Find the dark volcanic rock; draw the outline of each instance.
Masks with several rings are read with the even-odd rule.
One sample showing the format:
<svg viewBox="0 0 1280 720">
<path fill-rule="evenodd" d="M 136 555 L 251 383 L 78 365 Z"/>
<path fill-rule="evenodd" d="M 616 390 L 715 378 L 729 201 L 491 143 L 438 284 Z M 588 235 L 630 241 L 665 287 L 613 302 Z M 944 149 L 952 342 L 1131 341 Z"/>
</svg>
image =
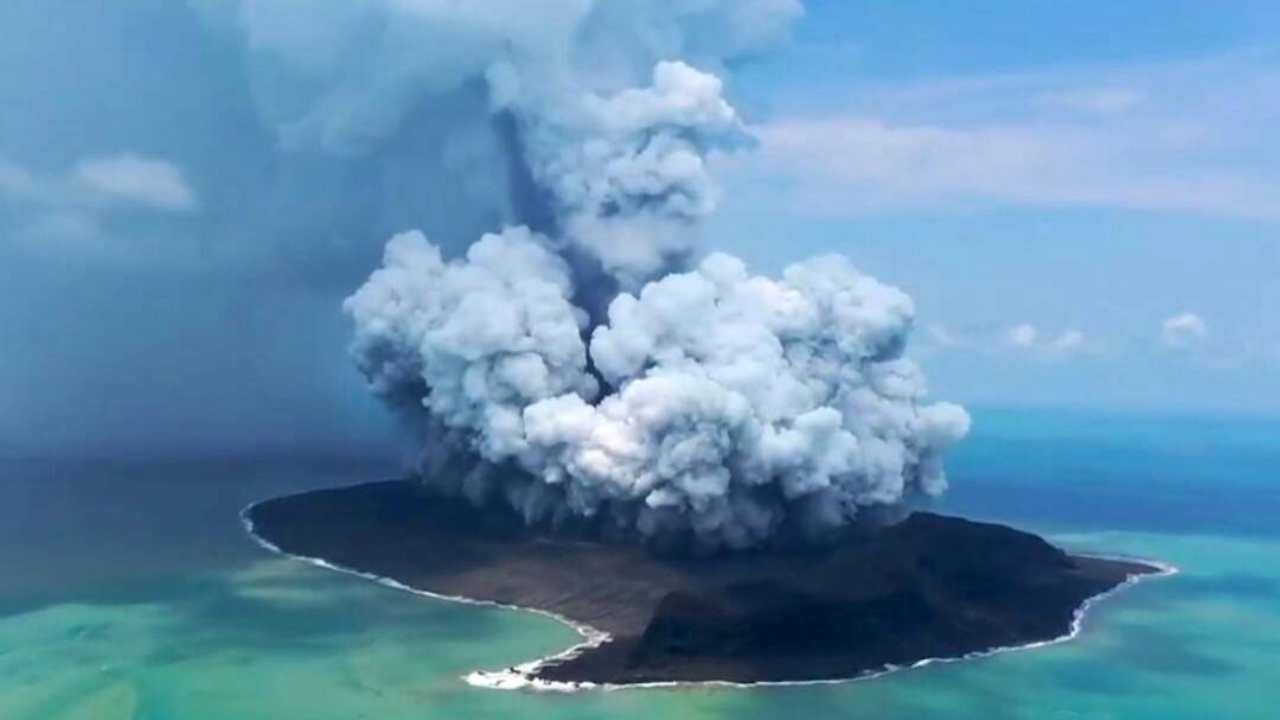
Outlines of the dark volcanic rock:
<svg viewBox="0 0 1280 720">
<path fill-rule="evenodd" d="M 935 657 L 949 657 L 1055 638 L 1069 632 L 1076 611 L 1087 599 L 1154 568 L 1139 563 L 1070 556 L 1036 536 L 1007 527 L 921 512 L 895 525 L 828 547 L 806 551 L 741 553 L 708 558 L 657 557 L 640 547 L 557 536 L 529 530 L 513 515 L 475 509 L 464 501 L 434 496 L 410 481 L 389 481 L 280 498 L 255 505 L 247 513 L 256 534 L 286 552 L 393 579 L 422 590 L 547 610 L 611 634 L 610 642 L 537 668 L 538 679 L 568 682 L 625 683 L 710 680 L 742 682 L 842 678 Z"/>
</svg>

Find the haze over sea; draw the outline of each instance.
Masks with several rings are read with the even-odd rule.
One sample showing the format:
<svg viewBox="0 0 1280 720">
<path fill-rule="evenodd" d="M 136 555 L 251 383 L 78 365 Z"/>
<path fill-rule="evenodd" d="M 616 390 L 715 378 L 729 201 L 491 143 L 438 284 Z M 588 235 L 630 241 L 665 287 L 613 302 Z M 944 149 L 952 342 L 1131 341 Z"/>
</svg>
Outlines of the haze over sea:
<svg viewBox="0 0 1280 720">
<path fill-rule="evenodd" d="M 1092 608 L 1077 640 L 1049 647 L 906 671 L 862 682 L 797 687 L 648 689 L 563 695 L 492 691 L 467 686 L 459 677 L 475 668 L 498 668 L 555 651 L 577 638 L 568 627 L 534 615 L 427 599 L 270 554 L 248 540 L 236 515 L 245 504 L 263 497 L 396 474 L 395 464 L 321 456 L 78 463 L 6 459 L 0 467 L 0 714 L 6 720 L 69 718 L 348 720 L 354 718 L 772 718 L 776 717 L 1191 718 L 1273 718 L 1280 694 L 1280 549 L 1278 473 L 1280 420 L 1192 419 L 1090 414 L 1076 411 L 976 410 L 975 432 L 950 459 L 952 489 L 940 505 L 944 511 L 1014 523 L 1077 551 L 1135 555 L 1175 563 L 1181 574 L 1138 584 Z"/>
</svg>

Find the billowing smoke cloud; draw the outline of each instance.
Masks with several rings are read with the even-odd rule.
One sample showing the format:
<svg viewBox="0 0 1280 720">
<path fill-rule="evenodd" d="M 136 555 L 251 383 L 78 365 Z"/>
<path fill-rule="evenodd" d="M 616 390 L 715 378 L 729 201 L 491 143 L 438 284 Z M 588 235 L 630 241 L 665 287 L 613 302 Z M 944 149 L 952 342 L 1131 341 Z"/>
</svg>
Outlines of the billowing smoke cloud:
<svg viewBox="0 0 1280 720">
<path fill-rule="evenodd" d="M 465 259 L 446 263 L 437 247 L 416 231 L 395 236 L 387 245 L 384 266 L 345 304 L 358 326 L 354 354 L 375 392 L 393 401 L 408 395 L 451 427 L 474 431 L 477 448 L 485 457 L 498 462 L 516 454 L 523 440 L 521 412 L 532 403 L 570 393 L 594 399 L 599 388 L 589 372 L 582 334 L 588 324 L 584 313 L 570 302 L 573 287 L 568 264 L 548 249 L 546 240 L 521 227 L 486 236 L 468 249 Z"/>
<path fill-rule="evenodd" d="M 736 113 L 724 99 L 722 81 L 709 71 L 762 50 L 781 37 L 800 10 L 797 0 L 554 0 L 459 3 L 448 0 L 373 0 L 330 2 L 287 0 L 201 0 L 195 4 L 212 24 L 237 28 L 256 59 L 259 108 L 276 126 L 282 146 L 297 149 L 317 147 L 338 155 L 370 154 L 426 106 L 427 111 L 455 106 L 457 94 L 480 83 L 485 88 L 490 116 L 456 128 L 444 144 L 454 170 L 478 185 L 494 172 L 493 153 L 506 153 L 515 165 L 500 169 L 513 198 L 505 220 L 526 223 L 630 289 L 662 270 L 683 262 L 693 250 L 696 221 L 714 210 L 717 197 L 704 163 L 709 150 L 737 148 L 748 141 Z M 469 134 L 494 126 L 497 139 Z"/>
<path fill-rule="evenodd" d="M 707 545 L 749 546 L 766 540 L 792 513 L 811 529 L 836 526 L 851 520 L 862 506 L 896 504 L 913 493 L 936 494 L 946 488 L 940 453 L 968 431 L 969 416 L 955 404 L 922 405 L 924 378 L 902 354 L 914 315 L 908 296 L 859 272 L 841 257 L 829 256 L 794 265 L 778 280 L 750 276 L 740 261 L 717 252 L 693 269 L 650 282 L 636 295 L 621 293 L 610 303 L 606 321 L 592 328 L 586 312 L 575 306 L 571 267 L 549 249 L 554 244 L 522 227 L 482 237 L 461 260 L 449 261 L 419 232 L 402 233 L 388 243 L 384 265 L 346 304 L 358 327 L 354 352 L 373 389 L 400 407 L 420 403 L 446 434 L 434 439 L 434 452 L 474 451 L 491 467 L 514 463 L 541 486 L 508 494 L 535 521 L 562 511 L 589 517 L 601 514 L 646 533 L 690 529 Z"/>
<path fill-rule="evenodd" d="M 683 260 L 691 251 L 696 222 L 714 210 L 717 195 L 703 161 L 711 148 L 734 148 L 746 139 L 734 109 L 723 99 L 720 79 L 679 62 L 661 61 L 653 69 L 651 86 L 626 89 L 607 97 L 571 88 L 549 92 L 539 87 L 521 87 L 518 68 L 506 63 L 496 66 L 490 74 L 499 104 L 512 107 L 521 121 L 528 162 L 535 181 L 549 192 L 566 241 L 593 258 L 624 287 L 635 287 L 664 268 Z"/>
<path fill-rule="evenodd" d="M 294 0 L 200 1 L 207 22 L 237 29 L 256 60 L 259 109 L 276 126 L 282 147 L 356 157 L 375 152 L 434 105 L 484 115 L 455 123 L 442 144 L 446 163 L 465 184 L 505 188 L 506 201 L 478 242 L 403 232 L 387 243 L 383 265 L 344 305 L 357 326 L 353 352 L 371 387 L 415 426 L 425 445 L 424 477 L 453 485 L 480 502 L 501 495 L 534 521 L 586 517 L 642 534 L 689 533 L 706 546 L 752 547 L 788 524 L 816 530 L 844 525 L 867 506 L 894 505 L 915 494 L 936 494 L 946 487 L 940 454 L 967 431 L 968 416 L 954 404 L 925 405 L 923 376 L 903 355 L 915 312 L 909 297 L 860 273 L 840 257 L 824 257 L 790 267 L 779 280 L 751 276 L 737 259 L 718 253 L 698 261 L 698 224 L 715 209 L 719 193 L 706 167 L 709 154 L 747 148 L 751 142 L 723 82 L 734 62 L 769 47 L 800 12 L 795 0 L 448 2 L 444 0 L 370 0 L 326 4 Z"/>
</svg>

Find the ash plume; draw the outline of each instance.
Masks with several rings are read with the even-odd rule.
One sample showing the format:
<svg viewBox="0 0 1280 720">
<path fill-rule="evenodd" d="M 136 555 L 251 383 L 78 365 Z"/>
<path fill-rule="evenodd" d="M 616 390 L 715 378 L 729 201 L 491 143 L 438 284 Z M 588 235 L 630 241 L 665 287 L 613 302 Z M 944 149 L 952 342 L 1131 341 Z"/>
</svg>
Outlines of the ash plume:
<svg viewBox="0 0 1280 720">
<path fill-rule="evenodd" d="M 466 184 L 506 189 L 490 231 L 470 244 L 409 229 L 387 242 L 382 266 L 343 305 L 356 326 L 352 352 L 371 389 L 399 411 L 421 437 L 423 476 L 483 502 L 509 502 L 532 523 L 584 518 L 647 537 L 686 533 L 706 548 L 760 546 L 787 524 L 819 531 L 843 526 L 865 511 L 945 489 L 942 453 L 968 431 L 969 416 L 955 404 L 926 404 L 923 375 L 903 354 L 915 314 L 910 298 L 832 255 L 794 264 L 777 279 L 751 275 L 741 261 L 720 252 L 699 258 L 698 229 L 717 206 L 718 190 L 708 170 L 708 156 L 750 147 L 750 135 L 727 97 L 728 68 L 780 40 L 801 9 L 795 0 L 448 2 L 441 0 L 369 0 L 339 3 L 247 0 L 206 4 L 210 21 L 237 24 L 253 52 L 270 61 L 262 82 L 288 75 L 300 89 L 274 99 L 281 144 L 355 155 L 368 152 L 436 101 L 448 107 L 458 92 L 481 91 L 487 102 L 473 124 L 493 134 L 487 141 L 460 135 L 450 161 Z"/>
</svg>

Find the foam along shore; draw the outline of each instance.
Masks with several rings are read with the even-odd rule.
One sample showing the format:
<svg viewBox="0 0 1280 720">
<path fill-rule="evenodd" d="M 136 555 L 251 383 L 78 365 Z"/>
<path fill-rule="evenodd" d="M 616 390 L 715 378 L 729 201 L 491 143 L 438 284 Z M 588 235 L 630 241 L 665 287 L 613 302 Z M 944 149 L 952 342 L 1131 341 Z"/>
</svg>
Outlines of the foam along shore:
<svg viewBox="0 0 1280 720">
<path fill-rule="evenodd" d="M 266 548 L 414 593 L 450 600 L 528 610 L 566 622 L 583 636 L 583 642 L 557 654 L 497 672 L 477 671 L 465 677 L 470 684 L 491 688 L 569 691 L 589 688 L 646 687 L 691 684 L 747 685 L 837 682 L 874 677 L 898 669 L 1050 644 L 1075 637 L 1091 604 L 1141 578 L 1173 573 L 1171 566 L 1129 559 L 1067 555 L 1038 537 L 1002 526 L 919 512 L 901 523 L 821 551 L 736 554 L 711 558 L 658 558 L 639 546 L 553 536 L 527 529 L 513 514 L 477 510 L 464 501 L 432 495 L 415 481 L 386 481 L 265 500 L 241 513 L 251 535 Z"/>
</svg>

